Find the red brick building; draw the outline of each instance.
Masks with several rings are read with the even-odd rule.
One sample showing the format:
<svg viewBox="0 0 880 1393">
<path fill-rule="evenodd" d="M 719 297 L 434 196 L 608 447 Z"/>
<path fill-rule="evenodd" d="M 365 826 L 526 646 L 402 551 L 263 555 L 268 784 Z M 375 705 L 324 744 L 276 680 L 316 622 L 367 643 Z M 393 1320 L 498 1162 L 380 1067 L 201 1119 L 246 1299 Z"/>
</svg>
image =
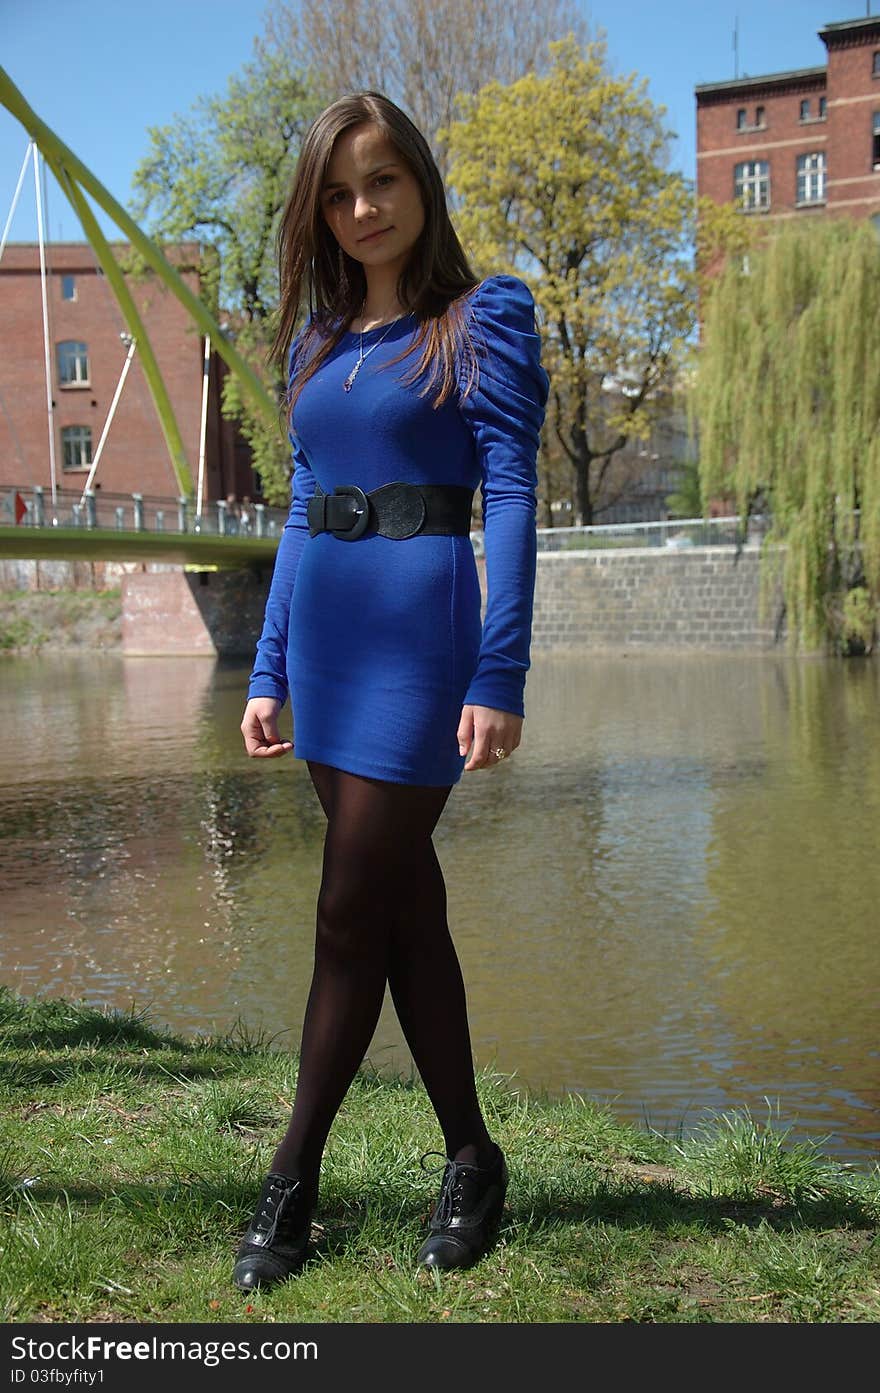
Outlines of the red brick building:
<svg viewBox="0 0 880 1393">
<path fill-rule="evenodd" d="M 818 33 L 828 52 L 825 66 L 697 86 L 697 191 L 719 203 L 742 202 L 745 211 L 773 220 L 841 214 L 872 218 L 880 232 L 880 15 L 828 25 Z"/>
<path fill-rule="evenodd" d="M 128 354 L 127 329 L 120 308 L 88 242 L 49 244 L 45 247 L 56 488 L 83 488 Z M 0 490 L 42 485 L 49 497 L 51 474 L 39 245 L 10 243 L 0 262 L 0 334 L 5 347 L 0 359 Z M 126 278 L 144 323 L 181 432 L 193 483 L 197 485 L 201 424 L 204 339 L 179 301 L 150 273 L 146 279 Z M 164 436 L 136 350 L 92 483 L 103 492 L 174 498 L 179 492 Z M 220 387 L 225 364 L 213 353 L 209 378 L 205 457 L 205 500 L 246 495 L 259 500 L 246 444 L 220 412 Z M 193 295 L 200 294 L 202 246 L 196 241 L 163 249 Z M 112 245 L 118 259 L 130 250 L 127 243 Z"/>
</svg>

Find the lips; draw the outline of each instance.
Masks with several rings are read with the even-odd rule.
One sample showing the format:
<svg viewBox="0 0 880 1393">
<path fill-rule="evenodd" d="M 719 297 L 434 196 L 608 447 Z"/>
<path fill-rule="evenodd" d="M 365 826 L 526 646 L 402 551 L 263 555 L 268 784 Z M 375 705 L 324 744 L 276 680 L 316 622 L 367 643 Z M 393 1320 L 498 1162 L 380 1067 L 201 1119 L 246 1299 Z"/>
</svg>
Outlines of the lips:
<svg viewBox="0 0 880 1393">
<path fill-rule="evenodd" d="M 378 231 L 363 238 L 358 239 L 359 243 L 374 240 L 388 231 L 392 229 L 389 227 Z"/>
</svg>

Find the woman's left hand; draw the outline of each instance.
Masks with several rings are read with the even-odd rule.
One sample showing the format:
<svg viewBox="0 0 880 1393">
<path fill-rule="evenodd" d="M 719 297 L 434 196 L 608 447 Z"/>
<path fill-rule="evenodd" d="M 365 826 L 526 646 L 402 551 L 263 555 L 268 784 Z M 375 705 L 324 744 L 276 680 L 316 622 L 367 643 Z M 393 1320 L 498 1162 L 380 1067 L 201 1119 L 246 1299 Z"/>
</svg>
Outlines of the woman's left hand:
<svg viewBox="0 0 880 1393">
<path fill-rule="evenodd" d="M 472 746 L 470 756 L 464 766 L 464 772 L 495 766 L 511 755 L 521 742 L 523 718 L 516 714 L 479 705 L 464 705 L 457 733 L 460 753 L 465 755 Z M 506 753 L 499 757 L 493 752 L 501 748 Z"/>
</svg>

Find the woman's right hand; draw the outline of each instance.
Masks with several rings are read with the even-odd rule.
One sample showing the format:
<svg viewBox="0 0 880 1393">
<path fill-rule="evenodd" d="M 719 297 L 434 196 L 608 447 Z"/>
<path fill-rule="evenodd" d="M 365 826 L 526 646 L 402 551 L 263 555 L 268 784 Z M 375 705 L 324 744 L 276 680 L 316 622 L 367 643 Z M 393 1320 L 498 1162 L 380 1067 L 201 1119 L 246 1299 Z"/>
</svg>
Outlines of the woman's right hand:
<svg viewBox="0 0 880 1393">
<path fill-rule="evenodd" d="M 293 742 L 281 740 L 278 730 L 277 719 L 282 703 L 275 698 L 267 697 L 254 697 L 247 702 L 240 727 L 248 756 L 253 757 L 277 757 L 285 754 L 293 749 Z"/>
</svg>

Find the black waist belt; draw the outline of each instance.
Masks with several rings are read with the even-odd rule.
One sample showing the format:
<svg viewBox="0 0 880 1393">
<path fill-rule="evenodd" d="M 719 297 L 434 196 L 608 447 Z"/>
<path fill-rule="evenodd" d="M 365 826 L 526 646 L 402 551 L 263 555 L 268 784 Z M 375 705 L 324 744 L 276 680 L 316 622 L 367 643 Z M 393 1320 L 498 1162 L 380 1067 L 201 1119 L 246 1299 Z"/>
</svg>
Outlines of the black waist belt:
<svg viewBox="0 0 880 1393">
<path fill-rule="evenodd" d="M 401 482 L 392 482 L 367 493 L 355 485 L 337 486 L 332 494 L 325 494 L 318 484 L 315 495 L 308 501 L 307 514 L 310 536 L 326 530 L 338 538 L 349 541 L 360 538 L 370 527 L 380 535 L 396 539 L 403 539 L 419 534 L 468 535 L 470 531 L 473 490 L 463 486 L 447 485 L 419 485 Z"/>
</svg>

